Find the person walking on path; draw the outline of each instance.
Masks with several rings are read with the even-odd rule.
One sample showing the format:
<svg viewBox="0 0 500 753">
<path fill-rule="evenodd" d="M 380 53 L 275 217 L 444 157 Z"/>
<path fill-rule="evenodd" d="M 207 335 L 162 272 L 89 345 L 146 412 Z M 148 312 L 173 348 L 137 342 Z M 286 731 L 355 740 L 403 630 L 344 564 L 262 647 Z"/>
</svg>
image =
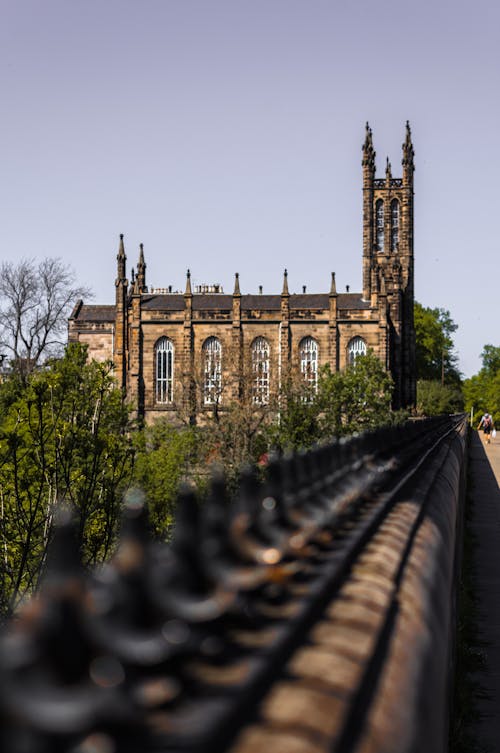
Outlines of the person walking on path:
<svg viewBox="0 0 500 753">
<path fill-rule="evenodd" d="M 492 417 L 487 411 L 482 417 L 478 425 L 478 430 L 482 428 L 486 445 L 490 443 L 491 434 L 494 428 L 494 425 Z"/>
</svg>

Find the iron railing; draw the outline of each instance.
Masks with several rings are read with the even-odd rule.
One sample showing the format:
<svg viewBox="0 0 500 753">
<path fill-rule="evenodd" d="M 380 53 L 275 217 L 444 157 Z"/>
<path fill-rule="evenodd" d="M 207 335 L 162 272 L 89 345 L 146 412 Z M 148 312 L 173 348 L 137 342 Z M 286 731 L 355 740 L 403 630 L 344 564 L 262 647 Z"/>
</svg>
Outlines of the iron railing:
<svg viewBox="0 0 500 753">
<path fill-rule="evenodd" d="M 422 481 L 432 486 L 431 461 L 461 427 L 464 417 L 443 417 L 377 431 L 271 461 L 263 483 L 250 468 L 243 473 L 237 497 L 229 501 L 223 477 L 214 474 L 207 499 L 200 503 L 187 487 L 179 495 L 174 538 L 169 546 L 151 539 L 148 530 L 147 509 L 140 491 L 129 492 L 124 505 L 123 522 L 116 553 L 109 563 L 91 573 L 82 572 L 74 535 L 75 519 L 67 510 L 59 515 L 41 589 L 16 615 L 0 638 L 0 737 L 3 750 L 13 753 L 129 753 L 153 751 L 184 751 L 191 753 L 228 750 L 243 727 L 258 716 L 259 705 L 296 649 L 306 642 L 309 631 L 335 597 L 360 554 L 391 510 Z M 339 732 L 339 750 L 349 750 L 369 702 L 374 669 L 381 659 L 375 655 Z M 386 632 L 390 631 L 392 615 L 388 610 Z"/>
</svg>

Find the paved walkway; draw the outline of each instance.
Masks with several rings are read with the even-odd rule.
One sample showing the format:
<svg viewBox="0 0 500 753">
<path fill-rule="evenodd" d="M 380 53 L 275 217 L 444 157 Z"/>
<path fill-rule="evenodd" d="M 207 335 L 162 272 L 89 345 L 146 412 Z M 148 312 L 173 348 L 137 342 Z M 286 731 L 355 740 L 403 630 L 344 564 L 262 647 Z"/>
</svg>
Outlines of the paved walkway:
<svg viewBox="0 0 500 753">
<path fill-rule="evenodd" d="M 474 591 L 477 599 L 476 612 L 477 637 L 485 657 L 484 668 L 474 676 L 479 690 L 474 702 L 480 715 L 473 729 L 478 751 L 487 751 L 493 753 L 500 751 L 500 488 L 500 430 L 499 435 L 488 445 L 484 444 L 482 433 L 473 432 L 469 454 L 469 473 L 473 503 L 471 509 L 470 529 L 476 539 L 473 557 L 473 571 Z"/>
</svg>

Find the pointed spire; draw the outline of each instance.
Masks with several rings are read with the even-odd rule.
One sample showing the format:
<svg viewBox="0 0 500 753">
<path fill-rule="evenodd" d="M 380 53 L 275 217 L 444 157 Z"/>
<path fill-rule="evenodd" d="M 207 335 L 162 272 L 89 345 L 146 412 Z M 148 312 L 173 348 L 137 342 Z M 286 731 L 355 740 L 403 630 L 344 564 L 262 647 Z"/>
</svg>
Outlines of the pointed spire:
<svg viewBox="0 0 500 753">
<path fill-rule="evenodd" d="M 131 270 L 131 280 L 129 288 L 129 294 L 132 295 L 138 292 L 136 279 L 134 267 Z"/>
<path fill-rule="evenodd" d="M 370 146 L 373 146 L 372 137 L 372 131 L 369 125 L 369 121 L 366 121 L 365 128 L 365 136 L 364 149 L 369 149 Z"/>
<path fill-rule="evenodd" d="M 287 281 L 288 273 L 286 268 L 284 271 L 283 287 L 282 292 L 282 296 L 288 296 L 289 294 L 288 283 L 288 279 Z"/>
<path fill-rule="evenodd" d="M 192 295 L 191 282 L 191 274 L 189 269 L 188 268 L 187 273 L 185 295 Z"/>
<path fill-rule="evenodd" d="M 143 244 L 141 243 L 139 247 L 140 248 L 139 259 L 137 266 L 137 284 L 139 292 L 146 292 L 146 264 L 144 259 L 144 255 Z"/>
<path fill-rule="evenodd" d="M 402 146 L 403 153 L 403 157 L 402 162 L 403 166 L 413 168 L 414 164 L 414 150 L 412 142 L 411 134 L 411 130 L 410 126 L 409 121 L 406 121 L 406 136 L 405 141 Z"/>
<path fill-rule="evenodd" d="M 363 154 L 362 165 L 367 167 L 374 168 L 375 162 L 375 157 L 376 153 L 373 147 L 372 132 L 368 122 L 366 122 L 366 126 L 365 139 L 362 150 L 363 150 Z"/>
<path fill-rule="evenodd" d="M 117 255 L 117 276 L 119 280 L 124 280 L 126 276 L 126 256 L 124 246 L 124 235 L 120 234 L 119 238 L 120 238 L 118 254 Z"/>
<path fill-rule="evenodd" d="M 331 272 L 331 284 L 330 291 L 329 295 L 332 296 L 337 295 L 336 284 L 335 276 L 335 272 Z"/>
<path fill-rule="evenodd" d="M 239 296 L 241 295 L 240 291 L 239 280 L 239 274 L 237 271 L 235 274 L 235 279 L 233 295 L 235 296 Z"/>
<path fill-rule="evenodd" d="M 386 180 L 390 180 L 392 178 L 391 165 L 391 164 L 388 157 L 386 157 Z"/>
</svg>

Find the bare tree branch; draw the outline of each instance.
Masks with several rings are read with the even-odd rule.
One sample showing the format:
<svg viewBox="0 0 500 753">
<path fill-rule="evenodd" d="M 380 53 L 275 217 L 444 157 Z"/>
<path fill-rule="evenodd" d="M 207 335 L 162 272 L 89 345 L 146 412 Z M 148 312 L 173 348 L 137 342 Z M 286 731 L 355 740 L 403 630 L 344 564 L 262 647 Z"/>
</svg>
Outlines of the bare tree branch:
<svg viewBox="0 0 500 753">
<path fill-rule="evenodd" d="M 47 258 L 38 263 L 33 259 L 23 259 L 17 264 L 5 261 L 0 267 L 0 347 L 10 355 L 14 367 L 24 378 L 34 369 L 48 358 L 57 354 L 61 351 L 66 339 L 67 319 L 71 308 L 77 299 L 91 297 L 91 292 L 85 287 L 76 285 L 74 272 L 58 258 Z"/>
</svg>

